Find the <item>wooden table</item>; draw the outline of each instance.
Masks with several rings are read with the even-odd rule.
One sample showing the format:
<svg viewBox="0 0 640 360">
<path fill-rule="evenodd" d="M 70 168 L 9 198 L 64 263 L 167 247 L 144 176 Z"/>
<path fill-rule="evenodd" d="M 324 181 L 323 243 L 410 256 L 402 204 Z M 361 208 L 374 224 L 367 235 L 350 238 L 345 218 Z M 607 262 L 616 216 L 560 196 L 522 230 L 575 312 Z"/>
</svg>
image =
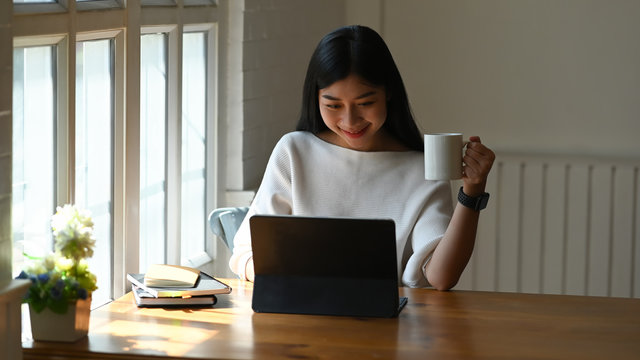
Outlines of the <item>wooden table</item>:
<svg viewBox="0 0 640 360">
<path fill-rule="evenodd" d="M 280 359 L 284 358 L 311 359 L 622 359 L 640 359 L 640 300 L 635 299 L 456 291 L 440 292 L 434 290 L 401 288 L 401 293 L 410 300 L 398 318 L 388 319 L 253 313 L 251 309 L 252 284 L 235 280 L 226 280 L 233 288 L 233 294 L 220 296 L 216 307 L 204 309 L 148 309 L 136 307 L 130 293 L 91 313 L 91 327 L 88 337 L 72 344 L 27 341 L 23 343 L 24 359 L 155 359 L 160 356 L 176 359 L 188 358 L 221 359 Z"/>
</svg>

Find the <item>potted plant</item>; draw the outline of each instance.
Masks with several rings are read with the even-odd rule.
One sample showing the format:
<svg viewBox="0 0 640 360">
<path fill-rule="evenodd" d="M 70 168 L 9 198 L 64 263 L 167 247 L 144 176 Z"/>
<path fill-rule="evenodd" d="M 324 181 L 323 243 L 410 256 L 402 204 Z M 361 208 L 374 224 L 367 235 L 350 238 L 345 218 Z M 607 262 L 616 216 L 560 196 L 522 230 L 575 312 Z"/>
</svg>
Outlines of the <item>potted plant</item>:
<svg viewBox="0 0 640 360">
<path fill-rule="evenodd" d="M 31 285 L 22 302 L 29 304 L 32 333 L 34 340 L 61 341 L 75 341 L 85 336 L 88 332 L 91 297 L 92 292 L 97 289 L 95 275 L 89 271 L 86 259 L 92 257 L 95 245 L 93 230 L 94 225 L 89 212 L 72 205 L 57 207 L 56 214 L 52 216 L 52 226 L 55 252 L 39 258 L 27 256 L 27 265 L 17 278 L 31 279 Z"/>
</svg>

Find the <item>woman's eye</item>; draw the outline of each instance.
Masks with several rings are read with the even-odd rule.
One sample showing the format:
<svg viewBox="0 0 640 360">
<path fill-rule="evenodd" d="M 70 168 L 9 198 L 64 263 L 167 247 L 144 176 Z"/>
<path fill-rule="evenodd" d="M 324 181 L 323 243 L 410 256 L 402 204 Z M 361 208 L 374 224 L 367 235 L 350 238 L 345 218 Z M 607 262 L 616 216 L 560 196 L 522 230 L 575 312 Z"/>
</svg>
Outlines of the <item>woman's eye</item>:
<svg viewBox="0 0 640 360">
<path fill-rule="evenodd" d="M 373 104 L 375 102 L 373 101 L 368 101 L 366 102 L 360 103 L 359 106 L 368 106 Z"/>
<path fill-rule="evenodd" d="M 341 105 L 333 104 L 325 104 L 326 107 L 332 109 L 338 109 L 340 106 Z"/>
</svg>

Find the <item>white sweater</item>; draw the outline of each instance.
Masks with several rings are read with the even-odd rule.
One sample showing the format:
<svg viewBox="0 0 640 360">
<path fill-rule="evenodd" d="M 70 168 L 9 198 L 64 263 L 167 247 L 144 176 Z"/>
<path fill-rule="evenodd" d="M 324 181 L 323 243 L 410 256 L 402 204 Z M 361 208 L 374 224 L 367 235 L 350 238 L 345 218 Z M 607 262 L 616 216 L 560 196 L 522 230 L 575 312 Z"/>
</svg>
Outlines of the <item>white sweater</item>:
<svg viewBox="0 0 640 360">
<path fill-rule="evenodd" d="M 449 181 L 428 181 L 424 179 L 424 153 L 415 151 L 397 152 L 362 152 L 348 149 L 325 142 L 309 132 L 291 132 L 283 136 L 273 150 L 260 187 L 245 218 L 234 239 L 234 249 L 230 261 L 230 268 L 242 278 L 246 278 L 245 271 L 247 263 L 252 260 L 249 219 L 254 214 L 289 214 L 307 216 L 390 218 L 395 220 L 399 277 L 402 284 L 413 287 L 429 286 L 424 273 L 424 267 L 448 226 L 453 209 Z"/>
</svg>

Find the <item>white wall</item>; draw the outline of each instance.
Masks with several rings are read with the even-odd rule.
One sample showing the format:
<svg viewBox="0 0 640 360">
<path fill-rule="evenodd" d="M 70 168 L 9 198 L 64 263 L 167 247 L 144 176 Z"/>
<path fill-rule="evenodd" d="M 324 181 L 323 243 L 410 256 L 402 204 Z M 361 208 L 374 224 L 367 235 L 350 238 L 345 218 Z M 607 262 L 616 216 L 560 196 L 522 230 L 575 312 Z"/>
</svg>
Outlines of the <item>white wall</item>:
<svg viewBox="0 0 640 360">
<path fill-rule="evenodd" d="M 271 150 L 277 141 L 284 133 L 294 130 L 300 111 L 302 88 L 307 64 L 314 48 L 323 35 L 333 29 L 344 24 L 345 14 L 344 2 L 339 0 L 321 1 L 303 0 L 244 0 L 244 7 L 241 2 L 231 1 L 230 39 L 239 41 L 241 48 L 230 48 L 230 76 L 236 83 L 230 88 L 229 113 L 227 121 L 227 158 L 226 181 L 228 190 L 256 189 L 259 185 Z"/>
<path fill-rule="evenodd" d="M 468 135 L 478 134 L 495 149 L 504 150 L 640 157 L 639 135 L 640 127 L 640 2 L 623 0 L 488 0 L 440 1 L 388 0 L 382 2 L 383 16 L 381 27 L 402 74 L 417 118 L 425 131 L 461 131 Z"/>
<path fill-rule="evenodd" d="M 482 1 L 466 0 L 448 1 L 430 0 L 346 0 L 329 2 L 303 1 L 283 1 L 274 3 L 266 1 L 246 1 L 259 9 L 246 10 L 244 68 L 243 181 L 232 188 L 252 189 L 258 185 L 267 157 L 280 134 L 293 128 L 297 115 L 304 71 L 308 57 L 321 36 L 334 27 L 355 23 L 367 25 L 379 31 L 387 42 L 401 71 L 419 125 L 424 132 L 460 131 L 468 135 L 477 134 L 496 151 L 639 157 L 638 137 L 640 129 L 640 2 L 624 0 L 486 0 Z"/>
<path fill-rule="evenodd" d="M 638 219 L 633 209 L 640 204 L 633 196 L 638 193 L 637 165 L 640 153 L 640 2 L 620 0 L 458 0 L 454 1 L 414 0 L 348 0 L 347 21 L 370 25 L 382 33 L 402 73 L 416 117 L 424 132 L 460 131 L 468 135 L 476 134 L 498 152 L 500 161 L 506 153 L 533 153 L 554 155 L 538 157 L 531 167 L 520 155 L 510 164 L 495 167 L 489 184 L 493 204 L 482 217 L 476 249 L 459 287 L 481 290 L 544 292 L 590 295 L 637 296 L 640 283 L 628 280 L 638 278 L 633 266 L 639 257 L 637 229 Z M 563 186 L 546 186 L 547 200 L 538 197 L 542 179 L 552 180 L 575 164 L 562 162 L 557 173 L 546 165 L 550 158 L 575 159 L 577 154 L 589 166 L 577 165 L 583 172 L 562 181 Z M 545 204 L 566 206 L 568 218 L 552 217 L 546 221 L 539 218 L 556 214 L 541 210 Z M 601 157 L 632 158 L 629 162 L 613 161 L 601 169 L 590 160 Z M 540 177 L 527 169 L 537 167 L 549 172 Z M 516 175 L 499 183 L 495 179 L 506 174 Z M 595 198 L 590 207 L 579 200 Z M 615 210 L 618 203 L 624 203 L 626 211 Z M 517 204 L 522 215 L 512 211 Z M 557 261 L 556 266 L 549 266 L 548 261 Z M 558 281 L 562 285 L 551 289 Z M 581 182 L 589 186 L 576 186 Z"/>
<path fill-rule="evenodd" d="M 220 166 L 222 186 L 227 192 L 219 206 L 247 206 L 260 183 L 271 151 L 282 135 L 295 129 L 301 105 L 302 90 L 307 64 L 316 45 L 324 34 L 345 23 L 345 2 L 338 0 L 228 0 L 228 33 L 226 37 L 226 53 L 224 61 L 227 65 L 223 68 L 225 81 L 222 90 L 226 108 L 219 130 L 226 136 L 220 137 L 220 145 L 224 152 Z M 225 260 L 214 262 L 212 272 L 221 276 L 233 277 Z M 223 246 L 219 246 L 217 256 L 221 259 L 228 259 L 230 252 Z"/>
</svg>

